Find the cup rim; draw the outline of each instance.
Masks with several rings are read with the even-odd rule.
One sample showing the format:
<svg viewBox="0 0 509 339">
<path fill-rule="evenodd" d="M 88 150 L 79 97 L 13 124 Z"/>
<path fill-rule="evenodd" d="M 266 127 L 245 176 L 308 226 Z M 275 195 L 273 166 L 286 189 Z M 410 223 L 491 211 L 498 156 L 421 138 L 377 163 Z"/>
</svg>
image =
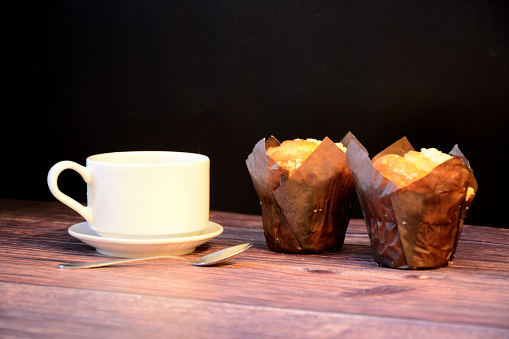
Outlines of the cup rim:
<svg viewBox="0 0 509 339">
<path fill-rule="evenodd" d="M 120 151 L 116 152 L 110 152 L 95 154 L 87 157 L 87 163 L 91 162 L 100 164 L 115 165 L 147 166 L 162 165 L 174 165 L 194 163 L 204 162 L 208 162 L 209 158 L 205 155 L 191 152 L 169 151 Z M 146 156 L 151 156 L 152 160 L 148 162 L 144 162 L 134 161 L 138 156 L 138 160 Z M 163 160 L 154 160 L 155 158 L 160 159 L 165 159 Z"/>
</svg>

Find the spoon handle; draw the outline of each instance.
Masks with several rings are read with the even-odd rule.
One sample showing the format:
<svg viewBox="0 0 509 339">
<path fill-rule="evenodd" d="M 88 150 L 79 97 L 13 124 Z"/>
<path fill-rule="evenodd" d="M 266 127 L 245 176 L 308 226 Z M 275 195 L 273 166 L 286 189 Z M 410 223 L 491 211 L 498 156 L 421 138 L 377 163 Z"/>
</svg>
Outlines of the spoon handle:
<svg viewBox="0 0 509 339">
<path fill-rule="evenodd" d="M 178 256 L 168 256 L 162 255 L 164 256 L 156 256 L 136 258 L 119 259 L 107 261 L 88 263 L 65 263 L 57 265 L 60 268 L 93 268 L 106 266 L 131 262 L 137 261 L 157 259 L 168 258 L 177 258 L 188 261 L 189 260 Z"/>
</svg>

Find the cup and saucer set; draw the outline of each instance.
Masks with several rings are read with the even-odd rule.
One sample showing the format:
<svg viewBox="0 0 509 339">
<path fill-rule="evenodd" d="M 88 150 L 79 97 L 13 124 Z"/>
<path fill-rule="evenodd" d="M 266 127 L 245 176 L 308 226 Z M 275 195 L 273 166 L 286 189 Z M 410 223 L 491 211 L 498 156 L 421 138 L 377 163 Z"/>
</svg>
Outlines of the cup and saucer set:
<svg viewBox="0 0 509 339">
<path fill-rule="evenodd" d="M 209 176 L 210 162 L 207 156 L 192 153 L 161 151 L 141 151 L 139 152 L 119 152 L 99 154 L 88 157 L 84 166 L 72 161 L 62 161 L 55 164 L 48 173 L 48 186 L 53 195 L 60 201 L 80 214 L 86 220 L 70 227 L 68 231 L 70 235 L 95 248 L 99 253 L 109 256 L 125 258 L 132 258 L 163 255 L 183 255 L 191 253 L 199 246 L 220 235 L 224 231 L 222 226 L 209 220 Z M 59 174 L 66 169 L 71 169 L 79 173 L 87 184 L 87 206 L 84 206 L 60 191 L 57 184 Z"/>
</svg>

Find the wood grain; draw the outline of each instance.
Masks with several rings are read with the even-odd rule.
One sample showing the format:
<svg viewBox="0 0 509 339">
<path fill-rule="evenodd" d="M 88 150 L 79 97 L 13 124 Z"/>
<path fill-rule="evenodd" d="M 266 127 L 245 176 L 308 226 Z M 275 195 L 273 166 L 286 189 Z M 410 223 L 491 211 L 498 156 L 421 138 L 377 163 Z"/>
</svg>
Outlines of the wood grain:
<svg viewBox="0 0 509 339">
<path fill-rule="evenodd" d="M 104 260 L 104 256 L 67 234 L 68 227 L 83 219 L 60 203 L 7 200 L 0 200 L 0 337 L 68 337 L 69 332 L 78 337 L 142 337 L 217 337 L 318 337 L 372 337 L 496 338 L 509 337 L 509 230 L 466 225 L 453 264 L 443 269 L 417 271 L 389 269 L 377 266 L 373 260 L 365 225 L 362 220 L 351 220 L 344 246 L 340 252 L 317 255 L 291 255 L 272 252 L 267 249 L 259 216 L 213 211 L 210 219 L 221 224 L 225 229 L 222 235 L 201 246 L 188 257 L 195 258 L 223 247 L 253 241 L 254 246 L 225 265 L 213 267 L 195 267 L 180 261 L 164 260 L 88 270 L 69 270 L 56 268 L 59 262 Z"/>
</svg>

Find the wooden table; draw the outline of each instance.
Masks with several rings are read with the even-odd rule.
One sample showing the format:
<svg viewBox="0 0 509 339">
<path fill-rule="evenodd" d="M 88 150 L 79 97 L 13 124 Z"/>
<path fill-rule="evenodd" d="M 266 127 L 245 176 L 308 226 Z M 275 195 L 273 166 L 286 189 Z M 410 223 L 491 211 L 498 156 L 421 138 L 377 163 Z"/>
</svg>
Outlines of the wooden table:
<svg viewBox="0 0 509 339">
<path fill-rule="evenodd" d="M 194 258 L 230 245 L 253 242 L 253 247 L 224 265 L 212 267 L 196 267 L 179 260 L 165 260 L 86 270 L 57 269 L 57 263 L 73 261 L 100 261 L 105 257 L 67 233 L 68 227 L 82 221 L 81 217 L 58 202 L 0 200 L 0 337 L 93 338 L 244 338 L 248 337 L 277 338 L 509 338 L 509 230 L 465 225 L 454 263 L 443 269 L 414 271 L 389 269 L 377 266 L 373 261 L 364 222 L 360 220 L 351 220 L 343 249 L 336 253 L 317 255 L 290 255 L 271 252 L 266 246 L 259 216 L 219 212 L 211 212 L 211 220 L 223 225 L 224 233 L 198 248 L 189 258 Z"/>
</svg>

